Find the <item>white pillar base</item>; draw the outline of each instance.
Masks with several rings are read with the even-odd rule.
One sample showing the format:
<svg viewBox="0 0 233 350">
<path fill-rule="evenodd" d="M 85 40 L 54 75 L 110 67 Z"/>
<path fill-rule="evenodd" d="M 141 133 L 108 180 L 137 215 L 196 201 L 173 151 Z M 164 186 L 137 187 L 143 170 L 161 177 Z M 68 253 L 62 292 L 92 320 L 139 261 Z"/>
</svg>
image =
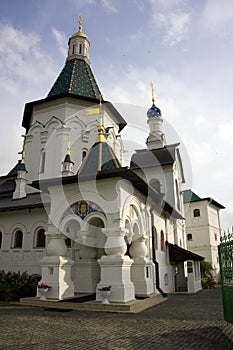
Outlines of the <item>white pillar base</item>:
<svg viewBox="0 0 233 350">
<path fill-rule="evenodd" d="M 50 286 L 45 298 L 52 299 L 58 299 L 60 300 L 65 298 L 74 296 L 74 285 L 71 279 L 71 268 L 74 262 L 67 257 L 59 256 L 46 256 L 41 260 L 42 272 L 42 281 Z"/>
<path fill-rule="evenodd" d="M 95 293 L 97 285 L 100 279 L 100 267 L 96 260 L 94 259 L 79 259 L 75 264 L 73 268 L 74 282 L 74 288 L 75 292 L 90 293 Z"/>
<path fill-rule="evenodd" d="M 145 296 L 153 293 L 154 292 L 153 283 L 154 265 L 152 262 L 148 261 L 147 262 L 145 258 L 138 258 L 134 260 L 134 261 L 131 268 L 131 277 L 133 284 L 134 282 L 135 290 L 135 295 L 138 296 Z"/>
<path fill-rule="evenodd" d="M 135 299 L 135 290 L 134 285 L 131 280 L 131 266 L 133 262 L 129 256 L 124 256 L 111 255 L 107 256 L 103 256 L 98 260 L 101 270 L 101 280 L 97 286 L 96 295 L 96 301 L 102 301 L 102 297 L 98 289 L 102 287 L 111 285 L 111 293 L 109 299 L 110 302 L 127 302 Z"/>
</svg>

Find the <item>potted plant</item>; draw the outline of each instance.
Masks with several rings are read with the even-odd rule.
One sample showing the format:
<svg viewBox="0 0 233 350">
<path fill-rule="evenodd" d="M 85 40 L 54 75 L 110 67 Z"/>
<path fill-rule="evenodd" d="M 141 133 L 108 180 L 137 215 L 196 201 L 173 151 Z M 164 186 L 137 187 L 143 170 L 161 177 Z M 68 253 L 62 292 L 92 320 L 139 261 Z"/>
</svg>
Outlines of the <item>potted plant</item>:
<svg viewBox="0 0 233 350">
<path fill-rule="evenodd" d="M 46 296 L 46 294 L 51 286 L 50 286 L 47 284 L 43 282 L 39 282 L 37 286 L 38 289 L 41 295 L 40 300 L 47 300 L 45 294 Z"/>
<path fill-rule="evenodd" d="M 108 298 L 111 292 L 111 290 L 112 286 L 110 285 L 108 286 L 104 286 L 98 289 L 100 292 L 103 298 L 102 304 L 109 304 L 109 302 Z"/>
</svg>

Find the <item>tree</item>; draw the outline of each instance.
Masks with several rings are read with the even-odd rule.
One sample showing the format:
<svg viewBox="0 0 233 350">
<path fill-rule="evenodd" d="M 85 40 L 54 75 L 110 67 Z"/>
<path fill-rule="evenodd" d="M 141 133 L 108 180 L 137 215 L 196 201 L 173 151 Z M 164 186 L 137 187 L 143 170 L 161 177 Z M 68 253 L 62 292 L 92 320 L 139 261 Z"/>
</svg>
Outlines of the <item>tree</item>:
<svg viewBox="0 0 233 350">
<path fill-rule="evenodd" d="M 201 273 L 201 277 L 204 278 L 208 277 L 212 277 L 212 272 L 213 268 L 210 262 L 203 260 L 200 263 Z"/>
</svg>

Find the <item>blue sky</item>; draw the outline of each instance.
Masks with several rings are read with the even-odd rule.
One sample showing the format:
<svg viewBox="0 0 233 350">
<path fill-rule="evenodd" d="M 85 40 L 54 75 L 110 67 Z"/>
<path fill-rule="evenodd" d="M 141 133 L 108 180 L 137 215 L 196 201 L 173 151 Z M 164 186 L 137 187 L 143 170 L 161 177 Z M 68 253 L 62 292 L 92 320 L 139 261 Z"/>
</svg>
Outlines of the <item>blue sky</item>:
<svg viewBox="0 0 233 350">
<path fill-rule="evenodd" d="M 227 0 L 71 0 L 64 1 L 59 0 L 0 0 L 0 87 L 1 119 L 0 140 L 2 151 L 0 155 L 0 173 L 5 174 L 13 167 L 18 158 L 17 152 L 21 150 L 22 139 L 20 135 L 24 133 L 21 123 L 24 104 L 29 101 L 44 98 L 64 65 L 69 37 L 77 30 L 79 13 L 83 14 L 83 30 L 91 42 L 91 66 L 105 99 L 115 103 L 123 113 L 130 126 L 124 136 L 144 146 L 147 131 L 146 112 L 151 103 L 150 81 L 154 81 L 156 93 L 156 103 L 162 110 L 168 142 L 181 141 L 189 159 L 186 176 L 187 186 L 191 186 L 196 193 L 203 197 L 211 196 L 228 208 L 222 213 L 222 226 L 226 228 L 233 225 L 233 184 L 232 180 L 233 126 L 233 101 L 232 97 L 233 85 L 233 1 Z M 134 138 L 136 128 L 142 131 L 140 140 Z"/>
</svg>

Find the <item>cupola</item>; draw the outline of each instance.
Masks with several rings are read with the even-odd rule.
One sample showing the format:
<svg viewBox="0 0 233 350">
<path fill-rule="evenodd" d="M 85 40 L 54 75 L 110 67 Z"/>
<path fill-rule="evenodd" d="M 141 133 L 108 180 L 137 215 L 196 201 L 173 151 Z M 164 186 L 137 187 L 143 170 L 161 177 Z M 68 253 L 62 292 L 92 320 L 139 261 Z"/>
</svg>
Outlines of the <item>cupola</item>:
<svg viewBox="0 0 233 350">
<path fill-rule="evenodd" d="M 82 15 L 80 15 L 79 18 L 79 27 L 78 32 L 74 33 L 69 40 L 68 46 L 69 44 L 67 60 L 71 60 L 75 58 L 82 59 L 86 61 L 86 63 L 90 64 L 89 57 L 89 51 L 90 43 L 87 37 L 82 31 Z"/>
<path fill-rule="evenodd" d="M 80 14 L 79 19 L 79 26 L 78 31 L 70 37 L 68 44 L 68 52 L 66 61 L 65 65 L 51 89 L 47 97 L 55 97 L 63 95 L 70 95 L 75 96 L 81 98 L 86 98 L 97 101 L 98 97 L 101 93 L 90 66 L 89 53 L 90 42 L 87 37 L 82 31 L 82 17 Z"/>
<path fill-rule="evenodd" d="M 162 116 L 161 111 L 155 104 L 155 100 L 154 89 L 153 83 L 151 81 L 152 97 L 152 106 L 148 109 L 147 114 L 147 122 L 149 126 L 149 135 L 146 142 L 148 150 L 159 149 L 157 148 L 162 148 L 166 145 L 165 136 L 163 132 L 163 120 Z"/>
</svg>

